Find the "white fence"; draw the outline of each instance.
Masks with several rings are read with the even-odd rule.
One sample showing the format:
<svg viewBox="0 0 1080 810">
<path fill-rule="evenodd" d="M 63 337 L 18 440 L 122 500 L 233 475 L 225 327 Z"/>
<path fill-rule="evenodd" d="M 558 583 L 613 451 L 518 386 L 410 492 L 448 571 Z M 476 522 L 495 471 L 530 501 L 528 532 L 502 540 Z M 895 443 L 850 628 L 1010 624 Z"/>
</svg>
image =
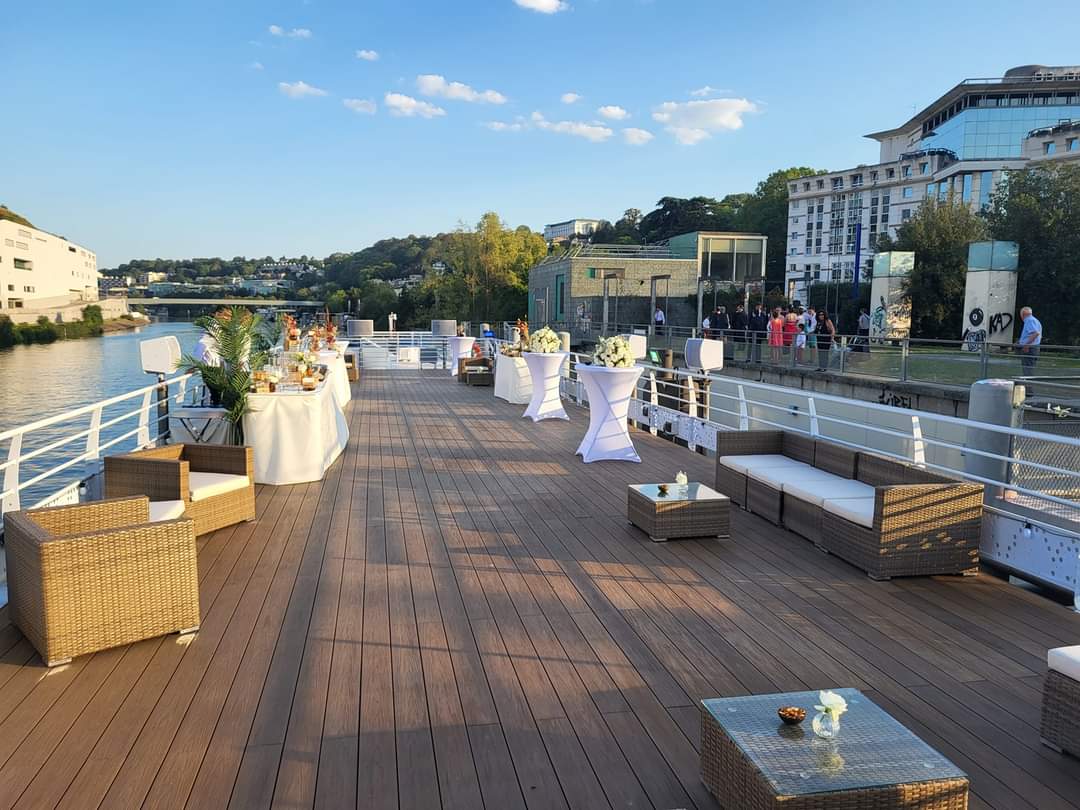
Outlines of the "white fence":
<svg viewBox="0 0 1080 810">
<path fill-rule="evenodd" d="M 100 470 L 102 456 L 108 451 L 128 450 L 150 446 L 168 430 L 163 424 L 155 433 L 152 425 L 159 415 L 159 388 L 164 387 L 164 400 L 171 404 L 181 404 L 193 375 L 185 374 L 127 393 L 87 405 L 0 433 L 0 482 L 0 521 L 5 512 L 77 500 L 79 483 Z"/>
</svg>

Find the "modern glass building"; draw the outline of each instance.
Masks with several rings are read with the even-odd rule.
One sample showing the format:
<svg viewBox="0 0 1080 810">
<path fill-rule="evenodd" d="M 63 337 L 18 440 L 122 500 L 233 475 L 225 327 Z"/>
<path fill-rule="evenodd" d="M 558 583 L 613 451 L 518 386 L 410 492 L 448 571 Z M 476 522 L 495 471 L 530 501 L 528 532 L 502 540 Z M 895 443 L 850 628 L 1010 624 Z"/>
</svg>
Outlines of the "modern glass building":
<svg viewBox="0 0 1080 810">
<path fill-rule="evenodd" d="M 790 298 L 803 298 L 812 282 L 851 283 L 858 271 L 861 281 L 869 281 L 879 238 L 896 235 L 896 230 L 912 217 L 925 199 L 956 199 L 979 210 L 990 205 L 994 191 L 1009 172 L 1034 165 L 1080 159 L 1080 67 L 1050 67 L 1031 65 L 1011 69 L 1000 78 L 965 79 L 898 127 L 867 135 L 879 144 L 879 163 L 816 176 L 802 177 L 789 183 L 789 224 L 786 291 Z"/>
</svg>

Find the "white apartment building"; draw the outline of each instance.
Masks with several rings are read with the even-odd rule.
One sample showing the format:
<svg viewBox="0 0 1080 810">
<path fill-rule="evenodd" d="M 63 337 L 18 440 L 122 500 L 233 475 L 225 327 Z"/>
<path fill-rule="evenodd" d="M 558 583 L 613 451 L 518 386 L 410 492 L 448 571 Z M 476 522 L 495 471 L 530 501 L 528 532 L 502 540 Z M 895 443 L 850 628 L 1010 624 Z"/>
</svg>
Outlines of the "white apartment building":
<svg viewBox="0 0 1080 810">
<path fill-rule="evenodd" d="M 562 222 L 545 225 L 543 236 L 548 243 L 563 241 L 579 236 L 590 236 L 602 224 L 602 220 L 596 219 L 573 219 Z"/>
<path fill-rule="evenodd" d="M 896 235 L 896 230 L 913 215 L 924 199 L 955 197 L 978 209 L 988 205 L 994 189 L 1008 171 L 1023 168 L 1039 160 L 1080 158 L 1080 133 L 1072 128 L 1080 122 L 1080 67 L 1023 66 L 1009 70 L 999 79 L 965 79 L 899 127 L 866 135 L 879 143 L 879 163 L 793 180 L 789 185 L 789 229 L 787 245 L 786 294 L 791 298 L 805 300 L 810 282 L 852 282 L 857 260 L 863 281 L 869 281 L 878 237 Z"/>
<path fill-rule="evenodd" d="M 95 254 L 83 247 L 51 233 L 3 219 L 0 223 L 0 311 L 61 307 L 78 301 L 97 301 L 99 297 L 99 276 Z"/>
</svg>

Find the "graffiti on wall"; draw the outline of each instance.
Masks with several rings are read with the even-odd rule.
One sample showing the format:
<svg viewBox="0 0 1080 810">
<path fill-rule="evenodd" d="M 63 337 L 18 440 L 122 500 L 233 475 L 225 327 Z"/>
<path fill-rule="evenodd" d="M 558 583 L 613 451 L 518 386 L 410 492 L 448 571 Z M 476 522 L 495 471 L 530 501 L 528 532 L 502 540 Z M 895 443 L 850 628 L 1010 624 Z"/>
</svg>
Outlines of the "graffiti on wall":
<svg viewBox="0 0 1080 810">
<path fill-rule="evenodd" d="M 998 312 L 987 318 L 981 307 L 975 306 L 968 312 L 965 320 L 966 327 L 962 337 L 965 349 L 969 351 L 980 351 L 983 344 L 989 340 L 993 342 L 1011 342 L 1013 315 L 1009 312 Z M 1009 335 L 1006 341 L 999 338 L 1004 335 Z"/>
<path fill-rule="evenodd" d="M 884 405 L 908 409 L 912 409 L 912 399 L 910 395 L 898 393 L 894 391 L 886 385 L 882 384 L 877 402 Z"/>
</svg>

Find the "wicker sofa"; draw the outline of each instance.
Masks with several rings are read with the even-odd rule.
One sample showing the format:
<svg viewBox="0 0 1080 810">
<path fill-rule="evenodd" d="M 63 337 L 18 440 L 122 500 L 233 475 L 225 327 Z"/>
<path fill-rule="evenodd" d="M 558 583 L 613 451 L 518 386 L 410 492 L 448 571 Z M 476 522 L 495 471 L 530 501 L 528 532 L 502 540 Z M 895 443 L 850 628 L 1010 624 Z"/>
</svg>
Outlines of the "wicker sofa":
<svg viewBox="0 0 1080 810">
<path fill-rule="evenodd" d="M 11 621 L 21 630 L 49 667 L 64 663 L 77 656 L 169 633 L 195 631 L 200 623 L 198 580 L 194 526 L 190 518 L 150 523 L 148 498 L 135 497 L 5 514 L 5 530 Z"/>
<path fill-rule="evenodd" d="M 194 521 L 197 536 L 240 522 L 253 520 L 255 516 L 253 449 L 241 446 L 178 444 L 153 448 L 105 458 L 105 497 L 111 498 L 146 494 L 154 504 L 155 518 L 167 517 L 182 514 Z"/>
<path fill-rule="evenodd" d="M 1074 756 L 1080 756 L 1080 646 L 1072 646 L 1048 650 L 1047 661 L 1048 669 L 1043 692 L 1040 732 L 1042 742 L 1060 752 L 1066 752 Z"/>
<path fill-rule="evenodd" d="M 716 488 L 744 508 L 813 541 L 821 548 L 865 570 L 874 580 L 898 576 L 977 573 L 982 514 L 982 485 L 962 482 L 904 462 L 869 453 L 857 451 L 827 440 L 779 430 L 718 433 Z"/>
</svg>

